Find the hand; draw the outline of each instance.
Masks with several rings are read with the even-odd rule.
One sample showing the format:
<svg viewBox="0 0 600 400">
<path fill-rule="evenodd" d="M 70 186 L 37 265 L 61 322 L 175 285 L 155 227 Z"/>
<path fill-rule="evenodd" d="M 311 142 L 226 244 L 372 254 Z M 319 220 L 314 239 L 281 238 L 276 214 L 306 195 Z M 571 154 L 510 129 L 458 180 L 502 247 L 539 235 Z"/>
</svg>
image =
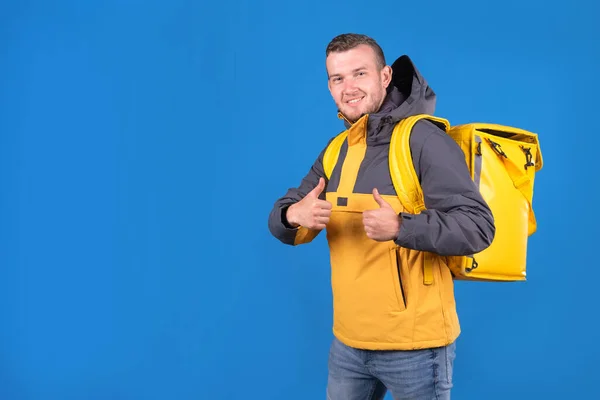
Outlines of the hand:
<svg viewBox="0 0 600 400">
<path fill-rule="evenodd" d="M 320 230 L 325 228 L 330 218 L 332 207 L 331 203 L 327 201 L 319 199 L 319 196 L 325 188 L 325 180 L 320 178 L 318 185 L 301 200 L 288 208 L 286 215 L 289 224 L 295 227 L 302 226 L 306 228 Z"/>
<path fill-rule="evenodd" d="M 373 191 L 373 195 L 380 208 L 372 210 L 363 211 L 363 223 L 365 231 L 368 237 L 377 241 L 385 241 L 394 240 L 398 237 L 400 225 L 400 219 L 398 215 L 389 203 L 386 202 L 380 195 L 376 187 Z"/>
</svg>

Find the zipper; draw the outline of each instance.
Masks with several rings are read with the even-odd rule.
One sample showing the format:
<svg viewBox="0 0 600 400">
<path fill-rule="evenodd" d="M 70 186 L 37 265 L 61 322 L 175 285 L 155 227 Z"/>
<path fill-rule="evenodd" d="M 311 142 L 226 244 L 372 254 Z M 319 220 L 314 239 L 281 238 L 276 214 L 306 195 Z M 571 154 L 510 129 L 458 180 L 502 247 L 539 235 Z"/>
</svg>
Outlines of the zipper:
<svg viewBox="0 0 600 400">
<path fill-rule="evenodd" d="M 406 300 L 404 291 L 402 278 L 401 273 L 401 269 L 399 255 L 397 248 L 395 252 L 396 259 L 396 263 L 398 275 L 398 283 L 400 287 L 400 290 L 404 307 L 405 309 L 406 307 Z"/>
</svg>

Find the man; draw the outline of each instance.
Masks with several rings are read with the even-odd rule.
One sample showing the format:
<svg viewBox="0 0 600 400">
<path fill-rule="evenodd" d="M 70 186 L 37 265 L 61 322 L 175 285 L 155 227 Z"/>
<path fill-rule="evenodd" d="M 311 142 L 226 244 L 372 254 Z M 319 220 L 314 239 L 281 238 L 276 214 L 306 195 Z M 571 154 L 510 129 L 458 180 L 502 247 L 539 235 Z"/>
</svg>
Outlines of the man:
<svg viewBox="0 0 600 400">
<path fill-rule="evenodd" d="M 326 63 L 328 86 L 348 133 L 331 176 L 327 179 L 323 167 L 324 148 L 298 187 L 291 189 L 275 203 L 269 217 L 269 228 L 272 234 L 285 244 L 297 245 L 309 242 L 326 228 L 330 253 L 334 316 L 333 327 L 334 339 L 330 350 L 327 395 L 330 400 L 382 399 L 388 389 L 395 399 L 449 399 L 452 385 L 452 372 L 456 339 L 460 332 L 454 296 L 452 275 L 445 261 L 445 256 L 475 254 L 490 245 L 495 233 L 494 217 L 470 177 L 463 153 L 455 141 L 437 126 L 429 121 L 418 122 L 411 131 L 410 146 L 413 164 L 424 193 L 426 210 L 416 215 L 406 212 L 397 198 L 388 168 L 389 142 L 394 125 L 408 116 L 424 113 L 434 114 L 435 94 L 407 56 L 399 57 L 391 67 L 386 64 L 383 52 L 374 40 L 364 35 L 345 34 L 335 37 L 327 46 Z M 425 279 L 424 269 L 427 256 L 432 270 L 430 279 Z"/>
</svg>

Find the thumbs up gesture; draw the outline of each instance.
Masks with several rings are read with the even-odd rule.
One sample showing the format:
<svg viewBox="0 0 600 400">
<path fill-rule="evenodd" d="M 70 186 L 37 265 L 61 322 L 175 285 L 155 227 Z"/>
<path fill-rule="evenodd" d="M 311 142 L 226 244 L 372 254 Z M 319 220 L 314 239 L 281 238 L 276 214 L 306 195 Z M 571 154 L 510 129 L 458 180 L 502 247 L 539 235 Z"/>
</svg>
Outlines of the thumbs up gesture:
<svg viewBox="0 0 600 400">
<path fill-rule="evenodd" d="M 380 195 L 376 187 L 373 191 L 373 196 L 380 208 L 369 210 L 363 212 L 363 223 L 365 231 L 368 237 L 377 241 L 383 241 L 394 240 L 398 237 L 400 225 L 400 219 L 391 205 L 384 200 Z"/>
<path fill-rule="evenodd" d="M 319 199 L 320 194 L 322 193 L 325 187 L 325 180 L 320 178 L 318 185 L 301 200 L 288 208 L 286 216 L 289 224 L 295 227 L 302 226 L 307 228 L 320 230 L 325 228 L 330 218 L 332 207 L 331 203 L 327 201 Z"/>
</svg>

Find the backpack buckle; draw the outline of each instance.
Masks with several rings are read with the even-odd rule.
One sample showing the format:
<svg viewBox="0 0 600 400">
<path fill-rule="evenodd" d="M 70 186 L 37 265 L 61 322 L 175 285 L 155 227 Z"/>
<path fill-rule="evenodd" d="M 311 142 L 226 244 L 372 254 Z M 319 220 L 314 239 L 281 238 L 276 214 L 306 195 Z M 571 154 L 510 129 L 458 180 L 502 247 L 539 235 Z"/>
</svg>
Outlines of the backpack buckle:
<svg viewBox="0 0 600 400">
<path fill-rule="evenodd" d="M 495 152 L 501 156 L 505 158 L 508 158 L 506 154 L 503 151 L 500 144 L 496 142 L 495 142 L 488 138 L 489 139 L 487 139 L 490 144 Z"/>
<path fill-rule="evenodd" d="M 532 161 L 531 147 L 525 147 L 522 145 L 520 145 L 520 147 L 525 154 L 526 158 L 526 163 L 524 166 L 526 170 L 529 166 L 535 166 L 535 165 Z"/>
<path fill-rule="evenodd" d="M 470 267 L 466 267 L 465 270 L 467 273 L 471 273 L 470 272 L 478 267 L 478 264 L 474 257 L 469 257 L 472 258 L 472 266 Z"/>
</svg>

